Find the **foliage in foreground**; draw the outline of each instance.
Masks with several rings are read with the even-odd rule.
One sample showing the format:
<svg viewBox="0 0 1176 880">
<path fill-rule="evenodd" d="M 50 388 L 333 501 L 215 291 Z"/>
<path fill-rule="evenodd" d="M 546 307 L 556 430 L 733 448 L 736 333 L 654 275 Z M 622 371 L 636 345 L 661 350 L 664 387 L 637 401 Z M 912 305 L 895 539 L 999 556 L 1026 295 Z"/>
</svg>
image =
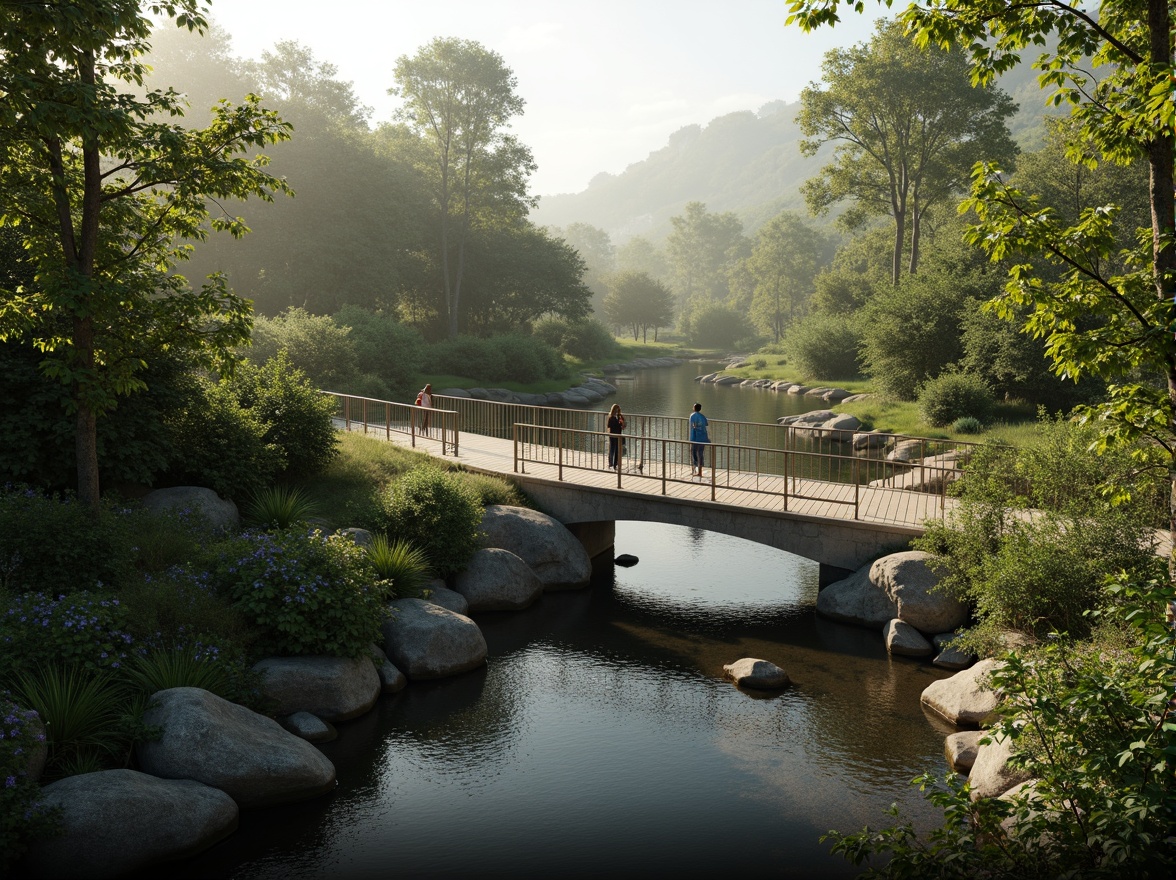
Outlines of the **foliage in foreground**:
<svg viewBox="0 0 1176 880">
<path fill-rule="evenodd" d="M 1106 616 L 1127 629 L 1126 648 L 1096 647 L 1059 638 L 1029 658 L 1010 654 L 992 684 L 1008 696 L 992 734 L 1014 738 L 1019 754 L 1013 759 L 1037 781 L 1014 796 L 972 800 L 966 783 L 949 776 L 943 788 L 928 774 L 913 781 L 944 815 L 943 825 L 924 837 L 906 820 L 884 829 L 846 833 L 831 831 L 824 839 L 833 841 L 833 850 L 858 865 L 873 862 L 862 876 L 896 878 L 985 878 L 1066 877 L 1087 878 L 1167 878 L 1176 866 L 1172 805 L 1176 802 L 1176 716 L 1172 714 L 1173 682 L 1176 678 L 1176 639 L 1164 611 L 1176 597 L 1172 584 L 1153 581 L 1138 585 L 1122 579 L 1109 591 L 1113 604 Z M 872 861 L 880 856 L 890 859 L 884 866 Z"/>
<path fill-rule="evenodd" d="M 6 872 L 24 852 L 29 841 L 53 833 L 58 823 L 58 813 L 47 809 L 38 803 L 40 791 L 38 784 L 28 773 L 30 757 L 35 750 L 42 748 L 46 737 L 36 712 L 18 705 L 6 694 L 0 694 L 0 872 Z"/>
</svg>

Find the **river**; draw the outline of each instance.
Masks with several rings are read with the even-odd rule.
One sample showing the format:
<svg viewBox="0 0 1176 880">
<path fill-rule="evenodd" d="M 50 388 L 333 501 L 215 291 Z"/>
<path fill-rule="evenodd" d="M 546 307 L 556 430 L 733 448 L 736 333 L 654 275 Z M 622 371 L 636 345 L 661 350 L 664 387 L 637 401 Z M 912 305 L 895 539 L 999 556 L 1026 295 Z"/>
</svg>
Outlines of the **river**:
<svg viewBox="0 0 1176 880">
<path fill-rule="evenodd" d="M 168 870 L 174 877 L 329 878 L 640 875 L 650 877 L 852 877 L 857 871 L 817 840 L 829 829 L 852 830 L 884 821 L 883 808 L 896 801 L 922 826 L 933 816 L 908 781 L 922 771 L 946 772 L 942 737 L 952 729 L 922 712 L 918 694 L 944 673 L 924 663 L 887 656 L 879 634 L 816 617 L 817 565 L 807 560 L 733 537 L 647 522 L 617 522 L 616 552 L 639 556 L 638 566 L 601 570 L 588 590 L 549 594 L 528 611 L 477 615 L 490 649 L 486 668 L 446 680 L 414 683 L 361 719 L 340 725 L 340 739 L 321 748 L 338 767 L 339 790 L 314 802 L 242 814 L 240 831 L 208 852 Z M 692 384 L 696 364 L 619 379 L 617 400 L 627 412 L 686 413 L 697 399 L 714 418 L 772 421 L 798 402 L 782 394 Z M 747 656 L 769 659 L 788 670 L 795 686 L 772 696 L 744 693 L 722 679 L 722 665 Z"/>
</svg>

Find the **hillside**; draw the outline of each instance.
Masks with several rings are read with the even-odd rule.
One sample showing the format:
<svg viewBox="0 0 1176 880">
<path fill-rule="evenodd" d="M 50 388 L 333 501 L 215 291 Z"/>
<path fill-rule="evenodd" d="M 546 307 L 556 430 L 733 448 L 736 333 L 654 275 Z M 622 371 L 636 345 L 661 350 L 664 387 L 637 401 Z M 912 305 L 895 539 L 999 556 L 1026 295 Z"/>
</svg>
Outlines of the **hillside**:
<svg viewBox="0 0 1176 880">
<path fill-rule="evenodd" d="M 757 112 L 741 111 L 713 119 L 706 125 L 689 125 L 671 134 L 666 146 L 615 175 L 606 173 L 597 174 L 582 193 L 544 196 L 531 217 L 538 225 L 563 227 L 579 221 L 606 230 L 617 244 L 636 234 L 660 241 L 669 231 L 669 218 L 681 213 L 688 201 L 701 201 L 713 212 L 733 211 L 742 221 L 749 232 L 782 210 L 806 211 L 799 185 L 818 171 L 832 149 L 827 146 L 815 157 L 802 157 L 797 146 L 801 135 L 795 120 L 801 104 L 778 101 L 767 104 Z M 1010 121 L 1010 128 L 1023 149 L 1036 149 L 1042 141 L 1045 97 L 1036 85 L 1035 72 L 1025 64 L 1002 77 L 1000 84 L 1020 105 L 1020 110 Z"/>
</svg>

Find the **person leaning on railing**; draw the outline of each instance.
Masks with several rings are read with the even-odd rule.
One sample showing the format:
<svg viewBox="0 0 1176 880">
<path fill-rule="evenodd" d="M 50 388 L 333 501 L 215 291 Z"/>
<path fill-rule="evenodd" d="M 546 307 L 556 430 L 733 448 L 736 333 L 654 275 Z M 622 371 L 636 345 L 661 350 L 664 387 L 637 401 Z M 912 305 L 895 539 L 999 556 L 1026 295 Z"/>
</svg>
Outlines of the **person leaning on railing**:
<svg viewBox="0 0 1176 880">
<path fill-rule="evenodd" d="M 607 423 L 607 430 L 609 434 L 609 467 L 614 470 L 618 465 L 621 458 L 622 446 L 622 440 L 621 435 L 625 426 L 625 419 L 618 404 L 614 404 L 609 413 Z"/>
</svg>

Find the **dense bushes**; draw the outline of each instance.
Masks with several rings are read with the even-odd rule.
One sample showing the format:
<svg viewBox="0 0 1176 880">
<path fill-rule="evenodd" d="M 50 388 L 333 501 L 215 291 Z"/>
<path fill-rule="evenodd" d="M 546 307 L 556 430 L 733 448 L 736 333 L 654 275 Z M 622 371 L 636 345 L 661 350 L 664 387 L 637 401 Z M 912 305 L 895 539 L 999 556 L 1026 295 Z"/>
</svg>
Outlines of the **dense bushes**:
<svg viewBox="0 0 1176 880">
<path fill-rule="evenodd" d="M 83 591 L 70 595 L 51 596 L 43 592 L 23 592 L 12 598 L 0 619 L 0 666 L 6 677 L 58 664 L 74 665 L 89 669 L 118 668 L 127 658 L 133 646 L 133 639 L 125 630 L 126 612 L 115 597 Z"/>
<path fill-rule="evenodd" d="M 746 313 L 742 310 L 715 300 L 701 300 L 693 303 L 685 309 L 679 319 L 680 329 L 691 345 L 712 348 L 731 348 L 739 340 L 743 339 L 751 334 L 751 329 Z"/>
<path fill-rule="evenodd" d="M 421 548 L 426 554 L 433 569 L 443 576 L 463 569 L 478 547 L 483 506 L 457 474 L 432 467 L 419 467 L 409 472 L 378 495 L 377 526 L 392 538 L 404 539 Z"/>
<path fill-rule="evenodd" d="M 4 780 L 0 787 L 0 871 L 4 876 L 24 852 L 29 840 L 51 834 L 58 824 L 58 815 L 40 804 L 40 787 L 27 771 L 31 755 L 44 746 L 45 732 L 36 712 L 20 706 L 4 693 L 0 693 L 0 779 Z"/>
<path fill-rule="evenodd" d="M 554 316 L 548 316 L 535 323 L 533 330 L 534 336 L 566 355 L 581 360 L 594 360 L 608 357 L 617 347 L 616 341 L 609 329 L 598 321 L 590 319 L 572 321 Z"/>
<path fill-rule="evenodd" d="M 512 335 L 505 335 L 487 338 L 460 336 L 438 342 L 426 348 L 425 371 L 438 374 L 456 373 L 489 381 L 533 382 L 548 379 L 564 378 L 568 375 L 567 368 L 558 352 L 540 338 Z"/>
<path fill-rule="evenodd" d="M 261 652 L 280 655 L 306 655 L 323 654 L 350 657 L 366 656 L 371 644 L 378 640 L 389 586 L 377 578 L 363 549 L 344 536 L 289 530 L 276 533 L 251 532 L 226 543 L 219 555 L 212 575 L 215 584 L 260 631 L 257 646 Z"/>
<path fill-rule="evenodd" d="M 991 416 L 994 402 L 992 390 L 980 377 L 966 373 L 947 371 L 928 381 L 921 387 L 917 398 L 924 422 L 933 427 L 943 427 L 965 417 L 971 417 L 984 424 Z"/>
<path fill-rule="evenodd" d="M 804 377 L 812 379 L 848 379 L 859 375 L 858 352 L 860 340 L 859 331 L 854 323 L 841 316 L 825 314 L 812 314 L 792 325 L 784 337 L 783 346 L 789 360 Z"/>
</svg>

